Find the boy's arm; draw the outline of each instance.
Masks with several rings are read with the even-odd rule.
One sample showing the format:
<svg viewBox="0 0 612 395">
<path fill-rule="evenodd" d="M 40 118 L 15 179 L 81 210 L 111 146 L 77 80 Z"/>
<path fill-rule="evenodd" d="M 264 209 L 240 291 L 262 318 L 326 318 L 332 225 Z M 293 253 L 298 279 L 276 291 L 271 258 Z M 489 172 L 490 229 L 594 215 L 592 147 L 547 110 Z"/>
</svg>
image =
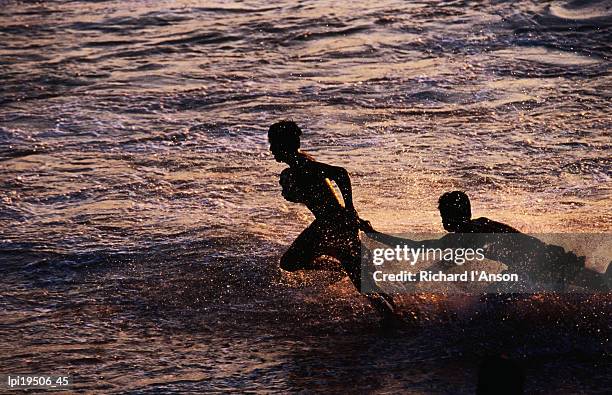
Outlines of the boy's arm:
<svg viewBox="0 0 612 395">
<path fill-rule="evenodd" d="M 410 248 L 417 248 L 421 247 L 428 248 L 444 248 L 445 243 L 444 238 L 440 239 L 424 240 L 420 241 L 416 241 L 408 239 L 390 235 L 379 232 L 372 229 L 374 232 L 366 232 L 367 237 L 369 238 L 387 245 L 392 245 L 407 246 Z"/>
<path fill-rule="evenodd" d="M 346 209 L 350 211 L 355 211 L 352 195 L 352 188 L 350 178 L 347 170 L 342 167 L 330 165 L 318 162 L 312 162 L 312 164 L 316 170 L 321 172 L 324 177 L 334 181 L 340 190 Z"/>
</svg>

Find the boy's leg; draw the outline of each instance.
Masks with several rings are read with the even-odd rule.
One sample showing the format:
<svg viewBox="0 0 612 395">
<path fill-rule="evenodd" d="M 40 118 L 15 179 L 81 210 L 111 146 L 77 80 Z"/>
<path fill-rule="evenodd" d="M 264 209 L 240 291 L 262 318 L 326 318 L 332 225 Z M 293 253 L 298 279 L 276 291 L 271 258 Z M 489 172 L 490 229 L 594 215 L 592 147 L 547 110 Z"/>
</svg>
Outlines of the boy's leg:
<svg viewBox="0 0 612 395">
<path fill-rule="evenodd" d="M 391 295 L 381 292 L 373 292 L 363 293 L 361 283 L 361 256 L 360 245 L 350 245 L 349 253 L 340 258 L 344 268 L 348 275 L 351 281 L 358 291 L 366 296 L 371 304 L 383 317 L 387 318 L 395 314 L 395 305 Z"/>
<path fill-rule="evenodd" d="M 292 271 L 313 269 L 312 263 L 318 256 L 328 255 L 340 260 L 342 266 L 357 290 L 361 293 L 361 255 L 359 235 L 357 230 L 339 228 L 335 229 L 316 220 L 299 235 L 281 259 L 280 265 L 283 270 Z M 392 296 L 383 293 L 373 292 L 365 295 L 375 309 L 386 318 L 394 314 L 395 308 Z"/>
<path fill-rule="evenodd" d="M 593 291 L 604 292 L 610 292 L 611 290 L 610 276 L 603 273 L 596 272 L 587 268 L 584 268 L 578 273 L 574 276 L 572 283 L 579 286 L 584 287 L 588 289 Z"/>
<path fill-rule="evenodd" d="M 315 221 L 304 230 L 300 234 L 294 241 L 281 258 L 280 263 L 281 269 L 292 272 L 292 271 L 309 269 L 309 266 L 316 257 L 314 254 L 314 248 L 317 241 L 320 237 L 320 230 L 318 225 Z"/>
<path fill-rule="evenodd" d="M 365 294 L 373 308 L 386 319 L 389 318 L 394 317 L 396 312 L 395 305 L 391 296 L 387 294 L 381 293 L 371 293 L 369 294 Z"/>
<path fill-rule="evenodd" d="M 561 290 L 565 290 L 568 285 L 574 285 L 586 288 L 592 291 L 606 292 L 610 292 L 610 287 L 609 278 L 606 280 L 606 274 L 603 274 L 586 267 L 584 257 L 580 257 L 570 251 L 566 253 L 561 247 L 551 246 L 556 248 L 550 248 L 557 254 L 550 254 L 551 258 L 550 261 L 552 264 L 549 270 L 552 269 L 556 275 L 560 277 L 559 281 Z"/>
<path fill-rule="evenodd" d="M 280 261 L 280 267 L 284 270 L 288 271 L 305 270 L 313 270 L 322 269 L 323 267 L 319 265 L 315 265 L 315 260 L 323 255 L 327 255 L 337 258 L 338 256 L 339 237 L 336 231 L 321 221 L 316 220 L 302 232 L 283 255 Z M 325 269 L 340 270 L 340 267 L 325 267 Z"/>
</svg>

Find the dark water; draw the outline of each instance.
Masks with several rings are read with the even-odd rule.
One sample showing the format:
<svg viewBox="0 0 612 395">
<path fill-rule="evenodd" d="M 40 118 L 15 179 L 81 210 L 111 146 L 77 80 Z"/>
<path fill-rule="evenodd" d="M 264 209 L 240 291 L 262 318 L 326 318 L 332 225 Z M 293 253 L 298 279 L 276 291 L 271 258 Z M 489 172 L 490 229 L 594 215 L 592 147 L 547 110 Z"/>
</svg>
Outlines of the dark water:
<svg viewBox="0 0 612 395">
<path fill-rule="evenodd" d="M 470 393 L 475 389 L 476 369 L 482 356 L 503 352 L 526 367 L 528 393 L 603 393 L 610 388 L 610 295 L 561 297 L 542 296 L 492 302 L 427 295 L 402 298 L 401 309 L 408 323 L 396 333 L 381 332 L 374 312 L 346 279 L 338 282 L 325 273 L 282 275 L 275 269 L 281 252 L 312 219 L 304 208 L 283 201 L 276 179 L 282 168 L 268 153 L 265 130 L 278 119 L 292 118 L 305 128 L 303 147 L 319 159 L 345 167 L 351 172 L 357 209 L 378 228 L 388 231 L 441 231 L 435 201 L 442 191 L 459 188 L 470 191 L 476 214 L 503 220 L 526 232 L 608 232 L 612 230 L 611 92 L 612 6 L 610 1 L 407 2 L 393 1 L 205 2 L 3 1 L 0 10 L 0 372 L 63 372 L 73 374 L 77 390 L 114 392 L 279 391 Z"/>
</svg>

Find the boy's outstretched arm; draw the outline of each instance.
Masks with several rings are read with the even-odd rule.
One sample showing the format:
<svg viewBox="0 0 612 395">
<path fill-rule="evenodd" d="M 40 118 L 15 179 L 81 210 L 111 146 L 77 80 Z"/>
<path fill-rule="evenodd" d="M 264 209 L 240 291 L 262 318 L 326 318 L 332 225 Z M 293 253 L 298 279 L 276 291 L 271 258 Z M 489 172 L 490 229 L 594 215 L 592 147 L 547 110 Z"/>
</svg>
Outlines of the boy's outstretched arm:
<svg viewBox="0 0 612 395">
<path fill-rule="evenodd" d="M 372 228 L 371 231 L 364 230 L 369 238 L 381 243 L 391 246 L 406 246 L 410 248 L 417 248 L 421 247 L 426 248 L 443 248 L 447 247 L 446 240 L 442 239 L 437 239 L 425 240 L 417 241 L 399 237 L 383 233 L 377 231 Z"/>
<path fill-rule="evenodd" d="M 421 245 L 415 241 L 411 240 L 402 238 L 395 236 L 390 235 L 376 231 L 372 232 L 366 232 L 368 237 L 369 238 L 381 243 L 388 245 L 399 245 L 401 246 L 406 245 L 410 247 L 416 247 Z"/>
</svg>

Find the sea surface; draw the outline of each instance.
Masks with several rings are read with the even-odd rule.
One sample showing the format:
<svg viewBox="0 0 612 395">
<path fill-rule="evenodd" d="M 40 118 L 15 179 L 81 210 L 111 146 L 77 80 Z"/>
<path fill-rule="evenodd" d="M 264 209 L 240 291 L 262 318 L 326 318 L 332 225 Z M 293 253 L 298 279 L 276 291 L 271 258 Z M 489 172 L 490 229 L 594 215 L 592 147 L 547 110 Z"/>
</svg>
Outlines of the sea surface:
<svg viewBox="0 0 612 395">
<path fill-rule="evenodd" d="M 280 119 L 294 119 L 303 129 L 302 148 L 319 160 L 346 168 L 351 175 L 356 208 L 378 229 L 389 232 L 442 232 L 436 202 L 442 192 L 461 188 L 471 196 L 474 214 L 501 220 L 527 233 L 612 233 L 612 71 L 612 1 L 259 1 L 0 1 L 0 373 L 52 373 L 73 375 L 74 391 L 123 393 L 234 392 L 428 393 L 474 393 L 479 362 L 488 355 L 505 354 L 525 368 L 528 394 L 604 393 L 612 387 L 611 326 L 612 296 L 598 295 L 462 298 L 439 295 L 412 295 L 397 298 L 405 323 L 394 331 L 380 329 L 380 318 L 344 277 L 324 272 L 286 274 L 278 270 L 278 257 L 313 218 L 305 208 L 282 200 L 277 176 L 283 168 L 268 152 L 267 127 Z"/>
</svg>

